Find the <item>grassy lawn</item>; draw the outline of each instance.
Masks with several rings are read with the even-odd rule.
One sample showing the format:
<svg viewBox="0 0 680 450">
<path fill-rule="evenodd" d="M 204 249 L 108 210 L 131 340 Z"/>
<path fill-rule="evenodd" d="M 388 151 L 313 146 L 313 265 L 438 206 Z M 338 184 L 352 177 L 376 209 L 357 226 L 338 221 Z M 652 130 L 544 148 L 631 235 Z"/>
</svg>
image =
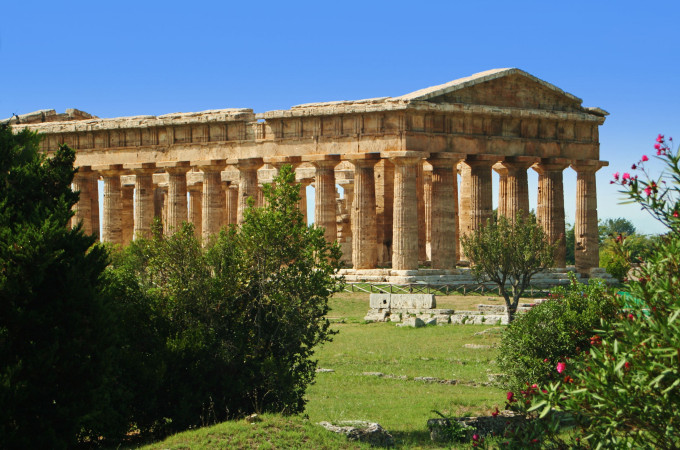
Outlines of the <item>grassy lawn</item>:
<svg viewBox="0 0 680 450">
<path fill-rule="evenodd" d="M 398 327 L 391 323 L 364 323 L 363 318 L 369 309 L 367 293 L 339 293 L 331 301 L 331 310 L 328 316 L 338 333 L 331 342 L 319 348 L 316 354 L 320 368 L 333 370 L 318 373 L 314 384 L 308 388 L 306 417 L 283 418 L 275 415 L 265 415 L 263 422 L 252 424 L 241 421 L 230 422 L 174 436 L 148 448 L 358 448 L 341 436 L 335 436 L 315 424 L 322 421 L 365 420 L 379 423 L 396 438 L 398 447 L 414 448 L 437 448 L 430 440 L 426 420 L 437 416 L 432 410 L 455 416 L 488 414 L 497 406 L 502 409 L 505 399 L 505 392 L 489 383 L 489 375 L 498 371 L 495 361 L 502 328 L 483 325 L 449 325 L 414 328 Z M 437 307 L 458 310 L 474 310 L 477 304 L 503 304 L 503 298 L 488 295 L 470 296 L 437 296 Z M 417 380 L 418 377 L 434 377 L 434 381 Z M 367 372 L 379 372 L 382 376 L 374 375 Z"/>
</svg>

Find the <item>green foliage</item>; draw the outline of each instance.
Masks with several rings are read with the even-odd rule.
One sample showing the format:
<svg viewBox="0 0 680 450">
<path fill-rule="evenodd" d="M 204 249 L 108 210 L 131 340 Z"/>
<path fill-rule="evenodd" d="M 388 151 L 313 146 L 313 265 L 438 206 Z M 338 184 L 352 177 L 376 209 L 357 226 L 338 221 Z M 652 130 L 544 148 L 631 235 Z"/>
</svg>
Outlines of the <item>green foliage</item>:
<svg viewBox="0 0 680 450">
<path fill-rule="evenodd" d="M 566 249 L 565 256 L 565 260 L 567 265 L 575 265 L 575 225 L 567 225 L 566 229 L 565 240 Z"/>
<path fill-rule="evenodd" d="M 658 236 L 649 236 L 634 234 L 630 235 L 620 234 L 616 236 L 606 238 L 600 247 L 600 265 L 610 273 L 621 281 L 625 280 L 631 268 L 640 263 L 650 256 L 653 252 L 658 240 Z"/>
<path fill-rule="evenodd" d="M 620 235 L 625 235 L 629 236 L 636 233 L 636 228 L 628 219 L 621 217 L 614 219 L 610 218 L 600 221 L 598 228 L 599 234 L 599 242 L 601 243 L 608 238 L 614 238 Z"/>
<path fill-rule="evenodd" d="M 553 262 L 554 245 L 550 243 L 544 232 L 533 216 L 518 214 L 515 222 L 511 223 L 503 216 L 496 222 L 487 221 L 486 225 L 472 234 L 461 238 L 464 253 L 471 263 L 472 272 L 478 281 L 490 281 L 497 284 L 501 294 L 505 300 L 509 322 L 513 320 L 519 300 L 529 284 L 533 275 L 551 266 Z"/>
<path fill-rule="evenodd" d="M 632 297 L 638 304 L 632 307 L 629 299 L 618 298 L 619 306 L 626 309 L 614 319 L 603 321 L 598 334 L 601 339 L 595 340 L 587 358 L 565 366 L 562 380 L 551 384 L 544 394 L 536 395 L 531 410 L 543 418 L 536 424 L 575 426 L 581 435 L 581 442 L 595 448 L 656 448 L 667 449 L 680 447 L 680 316 L 680 221 L 677 216 L 680 205 L 680 158 L 667 146 L 663 136 L 659 136 L 656 147 L 660 158 L 666 165 L 668 173 L 658 178 L 651 178 L 644 169 L 645 155 L 636 166 L 647 176 L 645 180 L 625 174 L 619 181 L 628 197 L 642 206 L 669 228 L 670 232 L 659 241 L 652 254 L 638 270 L 638 279 L 627 284 Z M 553 414 L 555 410 L 562 411 L 562 415 Z"/>
<path fill-rule="evenodd" d="M 0 125 L 0 446 L 6 448 L 57 448 L 72 447 L 79 441 L 119 434 L 127 425 L 113 407 L 118 394 L 115 385 L 115 374 L 108 360 L 117 343 L 110 326 L 111 313 L 102 294 L 100 281 L 107 262 L 106 252 L 78 228 L 68 228 L 72 208 L 79 196 L 71 190 L 75 152 L 63 145 L 50 159 L 39 152 L 39 136 L 26 130 L 14 135 L 8 125 Z"/>
<path fill-rule="evenodd" d="M 571 273 L 570 286 L 554 288 L 549 295 L 549 300 L 535 306 L 525 314 L 518 316 L 503 334 L 500 347 L 498 363 L 503 373 L 508 374 L 507 387 L 512 391 L 518 393 L 529 385 L 535 384 L 544 385 L 559 378 L 555 368 L 557 362 L 577 358 L 589 349 L 593 331 L 600 323 L 600 318 L 612 318 L 618 312 L 615 303 L 611 300 L 605 283 L 600 280 L 591 280 L 589 284 L 579 284 Z"/>
<path fill-rule="evenodd" d="M 306 388 L 314 379 L 316 363 L 312 358 L 315 346 L 330 340 L 332 333 L 325 317 L 328 299 L 338 288 L 333 276 L 339 267 L 339 247 L 326 242 L 321 229 L 307 227 L 298 208 L 299 194 L 291 167 L 284 167 L 272 186 L 265 186 L 264 193 L 267 203 L 266 208 L 247 208 L 242 227 L 223 231 L 203 249 L 192 228 L 188 223 L 171 236 L 164 236 L 157 225 L 150 240 L 137 240 L 118 256 L 111 271 L 120 284 L 129 286 L 126 296 L 131 304 L 131 296 L 144 298 L 151 308 L 145 312 L 158 340 L 146 342 L 142 354 L 159 357 L 150 361 L 145 372 L 149 377 L 145 393 L 148 402 L 142 422 L 147 428 L 167 432 L 212 423 L 252 412 L 271 412 L 298 413 L 304 409 Z"/>
</svg>

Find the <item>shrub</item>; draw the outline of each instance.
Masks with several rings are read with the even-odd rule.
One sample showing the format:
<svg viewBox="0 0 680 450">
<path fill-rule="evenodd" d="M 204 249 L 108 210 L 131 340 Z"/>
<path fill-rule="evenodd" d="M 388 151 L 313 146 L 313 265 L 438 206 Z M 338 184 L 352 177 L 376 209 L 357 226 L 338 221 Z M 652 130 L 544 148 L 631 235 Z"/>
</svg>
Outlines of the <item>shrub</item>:
<svg viewBox="0 0 680 450">
<path fill-rule="evenodd" d="M 588 351 L 593 329 L 599 325 L 601 317 L 613 317 L 617 310 L 609 295 L 606 285 L 600 280 L 592 280 L 587 285 L 578 283 L 572 273 L 569 286 L 556 288 L 552 290 L 548 301 L 538 304 L 525 314 L 519 316 L 504 332 L 501 340 L 498 363 L 503 372 L 508 375 L 507 387 L 517 393 L 529 384 L 544 384 L 554 380 L 557 375 L 554 371 L 555 364 L 568 358 L 579 358 L 582 352 Z"/>
<path fill-rule="evenodd" d="M 314 378 L 316 363 L 312 358 L 315 346 L 329 340 L 332 334 L 325 316 L 328 310 L 328 298 L 339 288 L 333 276 L 339 267 L 339 247 L 325 240 L 322 229 L 307 227 L 298 208 L 299 190 L 294 184 L 294 174 L 289 166 L 282 169 L 273 186 L 265 186 L 266 208 L 247 208 L 242 227 L 223 231 L 204 248 L 188 223 L 171 236 L 163 236 L 160 227 L 156 225 L 152 239 L 135 241 L 117 257 L 111 275 L 128 287 L 128 296 L 138 293 L 151 304 L 150 322 L 160 340 L 160 361 L 150 361 L 146 372 L 150 378 L 148 401 L 143 419 L 148 429 L 164 432 L 182 430 L 253 412 L 299 413 L 304 409 L 306 388 Z M 137 350 L 147 355 L 154 344 L 145 344 L 150 348 Z"/>
<path fill-rule="evenodd" d="M 107 254 L 102 247 L 94 245 L 95 238 L 83 234 L 79 227 L 70 228 L 71 209 L 79 195 L 71 191 L 75 153 L 64 145 L 49 159 L 38 151 L 39 136 L 26 130 L 14 135 L 8 125 L 0 125 L 0 448 L 57 448 L 72 447 L 80 441 L 97 439 L 102 436 L 122 435 L 127 429 L 126 416 L 118 414 L 115 406 L 120 393 L 113 380 L 115 373 L 109 358 L 117 349 L 116 326 L 102 291 L 101 276 L 108 262 Z"/>
</svg>

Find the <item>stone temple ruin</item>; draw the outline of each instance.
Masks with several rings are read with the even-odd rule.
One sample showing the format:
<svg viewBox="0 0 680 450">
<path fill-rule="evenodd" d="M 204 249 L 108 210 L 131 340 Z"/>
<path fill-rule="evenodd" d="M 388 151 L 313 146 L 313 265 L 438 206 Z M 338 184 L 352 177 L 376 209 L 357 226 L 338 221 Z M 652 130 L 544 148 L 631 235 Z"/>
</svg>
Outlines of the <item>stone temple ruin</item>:
<svg viewBox="0 0 680 450">
<path fill-rule="evenodd" d="M 599 264 L 595 173 L 608 163 L 599 159 L 599 129 L 608 113 L 601 109 L 581 106 L 582 100 L 517 68 L 491 70 L 397 97 L 305 104 L 282 110 L 255 114 L 252 109 L 229 109 L 174 114 L 101 119 L 75 109 L 57 115 L 52 109 L 11 118 L 14 129 L 27 127 L 43 134 L 42 149 L 53 152 L 62 143 L 76 150 L 78 171 L 73 186 L 82 193 L 73 218 L 89 233 L 100 233 L 102 241 L 125 244 L 136 236 L 148 236 L 153 217 L 160 217 L 168 234 L 188 219 L 206 238 L 227 224 L 239 224 L 248 196 L 262 202 L 260 186 L 270 180 L 283 164 L 292 164 L 301 183 L 302 209 L 306 213 L 305 186 L 313 183 L 315 190 L 314 223 L 325 228 L 326 239 L 339 241 L 346 259 L 348 278 L 405 282 L 421 275 L 442 279 L 455 273 L 460 256 L 459 233 L 470 233 L 483 226 L 492 213 L 492 171 L 499 173 L 498 212 L 510 218 L 529 210 L 527 170 L 534 169 L 539 174 L 537 217 L 549 237 L 559 242 L 555 267 L 565 268 L 563 171 L 570 166 L 577 174 L 575 271 L 588 278 Z M 103 212 L 100 218 L 98 180 L 103 180 Z M 418 271 L 419 264 L 428 261 L 431 269 Z M 335 185 L 343 186 L 344 196 L 340 199 Z"/>
</svg>

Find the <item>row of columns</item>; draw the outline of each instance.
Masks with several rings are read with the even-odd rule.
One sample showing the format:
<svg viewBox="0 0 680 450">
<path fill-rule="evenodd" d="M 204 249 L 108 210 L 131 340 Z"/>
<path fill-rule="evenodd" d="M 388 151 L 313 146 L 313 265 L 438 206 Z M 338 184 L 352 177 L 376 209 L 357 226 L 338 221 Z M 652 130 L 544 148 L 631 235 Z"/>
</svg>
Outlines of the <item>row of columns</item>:
<svg viewBox="0 0 680 450">
<path fill-rule="evenodd" d="M 250 197 L 257 199 L 259 194 L 257 170 L 266 163 L 278 170 L 285 164 L 292 164 L 294 168 L 302 162 L 310 162 L 315 168 L 315 224 L 325 229 L 326 238 L 332 242 L 337 238 L 335 168 L 343 159 L 355 166 L 352 198 L 347 201 L 351 215 L 352 243 L 352 261 L 354 269 L 374 269 L 378 263 L 378 235 L 374 167 L 382 157 L 394 165 L 392 217 L 392 268 L 396 270 L 414 270 L 426 257 L 425 242 L 429 240 L 431 267 L 441 269 L 455 268 L 459 256 L 459 233 L 471 233 L 485 225 L 492 213 L 491 173 L 494 169 L 500 176 L 498 213 L 514 220 L 519 211 L 529 211 L 527 171 L 532 166 L 539 174 L 537 218 L 551 241 L 558 242 L 555 265 L 563 268 L 565 264 L 564 238 L 565 228 L 562 171 L 570 165 L 577 173 L 576 242 L 576 269 L 585 274 L 598 263 L 595 173 L 603 163 L 596 161 L 573 161 L 559 158 L 507 157 L 407 151 L 337 155 L 312 155 L 305 157 L 248 158 L 235 161 L 217 160 L 189 162 L 185 161 L 103 166 L 81 169 L 74 179 L 74 189 L 81 191 L 81 200 L 75 208 L 75 221 L 82 221 L 85 232 L 96 233 L 99 227 L 96 180 L 99 175 L 104 180 L 102 230 L 102 242 L 127 243 L 133 236 L 148 236 L 154 216 L 158 215 L 152 174 L 163 169 L 168 175 L 165 220 L 168 233 L 178 229 L 184 221 L 191 220 L 206 241 L 226 223 L 241 223 Z M 238 186 L 223 190 L 221 174 L 228 164 L 234 165 L 240 172 Z M 203 172 L 202 188 L 189 190 L 190 200 L 187 206 L 187 174 L 193 167 Z M 122 189 L 120 177 L 125 173 L 135 174 L 134 208 L 132 189 Z M 457 167 L 460 162 L 461 183 L 460 214 L 458 210 Z M 432 166 L 432 174 L 426 177 L 423 173 L 424 160 Z M 301 202 L 301 209 L 306 212 L 306 196 Z M 425 226 L 426 207 L 429 226 Z M 300 194 L 306 191 L 303 183 Z"/>
</svg>

